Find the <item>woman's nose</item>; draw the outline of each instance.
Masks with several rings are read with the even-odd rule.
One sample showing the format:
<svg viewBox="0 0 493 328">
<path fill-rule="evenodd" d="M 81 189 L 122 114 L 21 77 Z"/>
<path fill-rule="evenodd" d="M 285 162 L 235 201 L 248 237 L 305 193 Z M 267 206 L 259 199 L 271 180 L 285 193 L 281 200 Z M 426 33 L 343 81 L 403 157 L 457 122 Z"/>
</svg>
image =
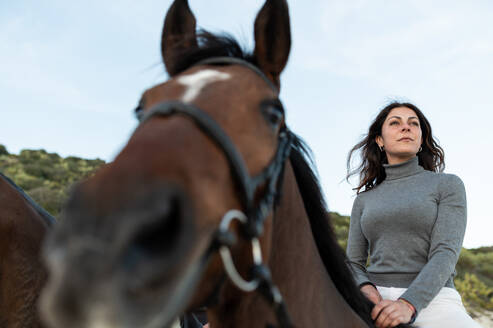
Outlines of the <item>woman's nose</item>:
<svg viewBox="0 0 493 328">
<path fill-rule="evenodd" d="M 410 131 L 410 125 L 406 123 L 405 122 L 402 126 L 402 130 L 405 131 Z"/>
</svg>

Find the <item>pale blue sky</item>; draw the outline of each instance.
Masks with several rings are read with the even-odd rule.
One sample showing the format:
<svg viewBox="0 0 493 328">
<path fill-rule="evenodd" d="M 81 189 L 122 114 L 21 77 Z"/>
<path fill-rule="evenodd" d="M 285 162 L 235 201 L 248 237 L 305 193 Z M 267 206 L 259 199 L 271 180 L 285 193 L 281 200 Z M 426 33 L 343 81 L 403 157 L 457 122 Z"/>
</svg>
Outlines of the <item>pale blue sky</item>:
<svg viewBox="0 0 493 328">
<path fill-rule="evenodd" d="M 492 162 L 493 82 L 493 2 L 486 0 L 465 1 L 387 0 L 313 0 L 309 1 L 293 0 L 290 4 L 293 35 L 293 46 L 289 64 L 282 78 L 282 99 L 287 109 L 288 125 L 309 143 L 314 152 L 323 187 L 331 210 L 346 214 L 350 213 L 354 193 L 344 179 L 347 152 L 359 139 L 382 106 L 392 99 L 409 100 L 417 104 L 427 116 L 446 154 L 446 171 L 460 176 L 465 183 L 468 195 L 468 227 L 465 239 L 465 247 L 493 245 L 491 197 L 492 175 L 489 171 Z M 132 111 L 143 90 L 167 78 L 160 60 L 159 44 L 163 19 L 171 0 L 107 1 L 20 0 L 0 2 L 0 85 L 1 113 L 0 141 L 14 154 L 25 148 L 33 149 L 42 148 L 59 154 L 111 160 L 123 145 L 136 125 Z M 228 31 L 251 47 L 254 18 L 263 0 L 189 0 L 199 25 L 214 31 Z"/>
</svg>

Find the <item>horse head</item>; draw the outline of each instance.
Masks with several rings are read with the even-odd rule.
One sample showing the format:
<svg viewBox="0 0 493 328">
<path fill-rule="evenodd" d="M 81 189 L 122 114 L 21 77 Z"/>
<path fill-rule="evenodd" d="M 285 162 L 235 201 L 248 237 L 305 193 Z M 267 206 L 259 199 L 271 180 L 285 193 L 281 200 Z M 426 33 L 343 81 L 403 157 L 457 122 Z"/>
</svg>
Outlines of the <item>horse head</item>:
<svg viewBox="0 0 493 328">
<path fill-rule="evenodd" d="M 163 60 L 170 79 L 143 92 L 136 112 L 141 122 L 126 145 L 114 160 L 76 188 L 66 205 L 62 219 L 47 243 L 44 252 L 51 276 L 42 297 L 42 311 L 47 322 L 53 327 L 165 327 L 181 312 L 209 303 L 225 280 L 225 270 L 217 248 L 228 243 L 240 276 L 248 278 L 253 261 L 250 238 L 238 238 L 234 244 L 231 236 L 259 237 L 263 246 L 261 256 L 268 256 L 270 241 L 268 232 L 272 225 L 272 207 L 290 145 L 282 104 L 279 99 L 280 75 L 287 62 L 290 49 L 290 24 L 286 0 L 267 0 L 255 19 L 255 50 L 246 54 L 232 38 L 196 32 L 196 21 L 186 0 L 175 0 L 165 18 L 161 44 Z"/>
</svg>

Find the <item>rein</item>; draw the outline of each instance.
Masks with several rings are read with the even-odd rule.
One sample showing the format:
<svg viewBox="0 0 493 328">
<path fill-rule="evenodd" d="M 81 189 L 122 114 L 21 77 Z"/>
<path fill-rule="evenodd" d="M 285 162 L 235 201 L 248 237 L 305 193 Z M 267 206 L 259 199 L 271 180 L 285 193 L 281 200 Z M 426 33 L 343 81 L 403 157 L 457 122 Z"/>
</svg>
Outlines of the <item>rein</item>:
<svg viewBox="0 0 493 328">
<path fill-rule="evenodd" d="M 234 285 L 241 290 L 247 292 L 258 291 L 267 299 L 274 309 L 280 328 L 291 328 L 293 325 L 281 294 L 272 281 L 270 271 L 262 260 L 260 243 L 258 239 L 262 234 L 265 220 L 272 211 L 279 181 L 286 161 L 289 156 L 292 144 L 292 135 L 287 128 L 283 128 L 278 135 L 278 145 L 275 155 L 269 164 L 259 175 L 251 177 L 248 172 L 246 164 L 241 155 L 229 137 L 215 120 L 195 105 L 178 101 L 166 101 L 158 104 L 145 113 L 139 110 L 136 114 L 140 122 L 139 127 L 153 117 L 160 116 L 167 117 L 180 114 L 190 118 L 205 135 L 209 138 L 221 149 L 228 161 L 232 175 L 240 192 L 241 201 L 245 212 L 235 209 L 229 210 L 223 217 L 209 248 L 204 257 L 209 258 L 214 251 L 219 251 L 226 273 Z M 230 223 L 235 220 L 239 221 L 243 238 L 251 242 L 252 248 L 253 265 L 251 269 L 252 281 L 246 281 L 242 278 L 236 269 L 232 259 L 230 248 L 235 244 L 236 238 L 229 230 Z M 278 90 L 270 80 L 255 66 L 241 59 L 226 57 L 215 57 L 199 62 L 195 65 L 240 65 L 255 71 L 278 95 Z M 254 197 L 260 186 L 267 186 L 261 199 L 256 204 Z M 208 261 L 203 261 L 204 265 Z"/>
</svg>

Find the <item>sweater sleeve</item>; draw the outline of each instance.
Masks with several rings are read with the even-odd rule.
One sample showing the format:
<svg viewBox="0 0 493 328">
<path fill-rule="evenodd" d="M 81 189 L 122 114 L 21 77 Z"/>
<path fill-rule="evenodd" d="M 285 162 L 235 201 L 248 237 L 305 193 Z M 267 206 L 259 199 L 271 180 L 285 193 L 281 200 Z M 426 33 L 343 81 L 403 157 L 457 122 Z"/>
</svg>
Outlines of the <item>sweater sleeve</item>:
<svg viewBox="0 0 493 328">
<path fill-rule="evenodd" d="M 347 254 L 351 269 L 352 269 L 353 275 L 356 281 L 359 286 L 370 281 L 366 267 L 368 255 L 368 242 L 363 233 L 361 227 L 361 221 L 360 221 L 363 208 L 362 206 L 360 197 L 358 196 L 354 201 L 350 219 L 350 223 L 347 247 Z"/>
<path fill-rule="evenodd" d="M 431 235 L 430 247 L 427 262 L 405 293 L 400 297 L 410 302 L 419 311 L 428 305 L 437 294 L 454 272 L 461 248 L 465 232 L 466 224 L 466 196 L 463 182 L 456 175 L 444 175 L 439 187 L 440 198 L 439 198 L 437 218 L 433 227 Z"/>
</svg>

